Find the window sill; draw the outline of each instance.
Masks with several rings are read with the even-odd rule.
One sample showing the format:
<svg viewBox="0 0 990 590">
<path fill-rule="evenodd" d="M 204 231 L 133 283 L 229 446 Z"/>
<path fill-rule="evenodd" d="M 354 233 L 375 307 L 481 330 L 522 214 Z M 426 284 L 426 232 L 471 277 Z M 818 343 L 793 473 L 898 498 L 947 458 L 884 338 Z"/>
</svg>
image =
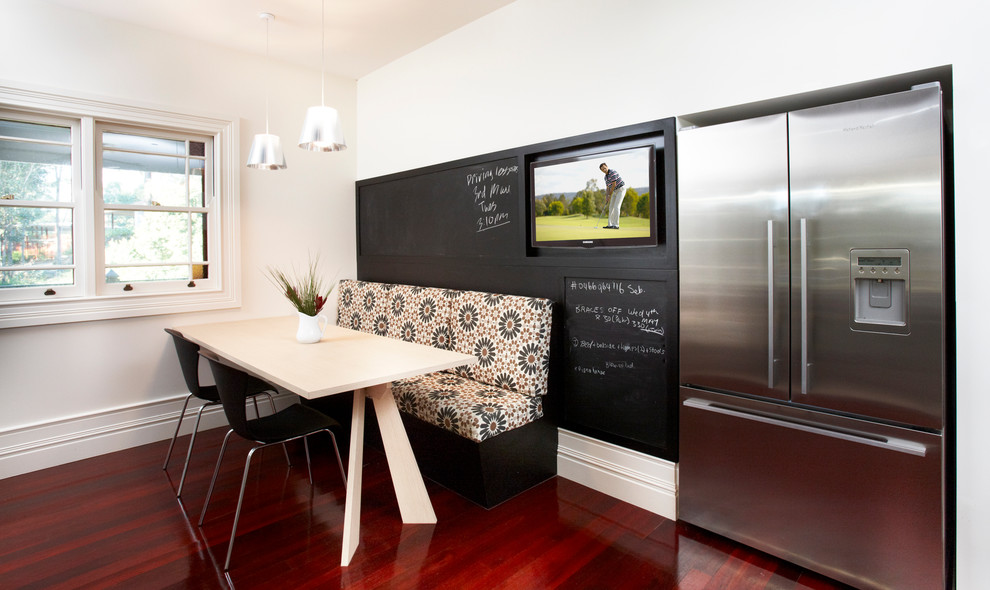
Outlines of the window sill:
<svg viewBox="0 0 990 590">
<path fill-rule="evenodd" d="M 220 291 L 216 290 L 199 293 L 94 297 L 72 299 L 68 298 L 50 301 L 0 304 L 0 329 L 146 316 L 216 310 L 241 307 L 239 290 Z"/>
</svg>

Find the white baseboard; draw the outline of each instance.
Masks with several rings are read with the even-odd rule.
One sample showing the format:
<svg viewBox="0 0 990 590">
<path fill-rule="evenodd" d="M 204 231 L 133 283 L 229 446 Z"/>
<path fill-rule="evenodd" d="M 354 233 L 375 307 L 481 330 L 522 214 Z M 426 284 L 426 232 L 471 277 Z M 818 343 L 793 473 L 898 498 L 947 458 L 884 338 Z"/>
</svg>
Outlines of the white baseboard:
<svg viewBox="0 0 990 590">
<path fill-rule="evenodd" d="M 171 438 L 185 395 L 162 400 L 103 410 L 89 414 L 8 429 L 0 432 L 0 479 L 9 477 Z M 227 424 L 220 405 L 204 409 L 200 430 L 222 426 Z M 194 398 L 187 409 L 180 434 L 189 434 L 195 422 L 195 416 L 202 402 Z M 277 408 L 284 406 L 286 402 L 279 402 L 280 396 L 275 396 Z"/>
<path fill-rule="evenodd" d="M 677 464 L 563 429 L 559 429 L 557 464 L 558 476 L 571 480 L 669 519 L 675 520 L 677 516 Z"/>
<path fill-rule="evenodd" d="M 167 439 L 172 436 L 184 396 L 176 397 L 0 431 L 0 479 L 14 476 Z M 677 519 L 677 464 L 561 429 L 557 457 L 558 475 L 668 518 Z M 223 426 L 227 423 L 220 407 L 216 406 L 204 410 L 200 430 Z M 185 435 L 191 432 L 200 402 L 192 400 L 179 434 Z M 276 395 L 276 405 L 281 408 L 295 401 L 295 395 Z"/>
</svg>

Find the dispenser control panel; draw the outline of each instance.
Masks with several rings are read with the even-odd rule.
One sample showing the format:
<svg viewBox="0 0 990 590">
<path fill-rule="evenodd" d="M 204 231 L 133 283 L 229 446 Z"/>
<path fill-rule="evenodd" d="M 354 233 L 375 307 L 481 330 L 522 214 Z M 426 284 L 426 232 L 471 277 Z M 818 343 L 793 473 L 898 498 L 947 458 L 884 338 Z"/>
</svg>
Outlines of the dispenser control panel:
<svg viewBox="0 0 990 590">
<path fill-rule="evenodd" d="M 889 248 L 885 249 L 850 249 L 850 283 L 852 299 L 850 323 L 851 329 L 859 331 L 905 334 L 909 333 L 910 273 L 910 252 L 906 249 Z"/>
</svg>

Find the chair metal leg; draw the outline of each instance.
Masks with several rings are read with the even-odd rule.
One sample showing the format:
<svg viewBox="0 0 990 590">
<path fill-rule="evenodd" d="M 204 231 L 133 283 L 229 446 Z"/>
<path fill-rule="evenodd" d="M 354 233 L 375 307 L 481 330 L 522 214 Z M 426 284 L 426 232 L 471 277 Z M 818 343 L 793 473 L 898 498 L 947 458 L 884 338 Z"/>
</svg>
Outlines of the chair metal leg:
<svg viewBox="0 0 990 590">
<path fill-rule="evenodd" d="M 254 453 L 257 449 L 263 447 L 254 447 L 248 453 L 246 461 L 237 505 L 230 537 L 227 555 L 224 567 L 225 572 L 229 570 L 233 547 L 236 537 L 236 532 L 242 507 L 249 471 L 250 463 Z"/>
<path fill-rule="evenodd" d="M 186 397 L 176 425 L 176 428 L 170 443 L 162 469 L 166 471 L 170 458 L 171 454 L 177 438 L 186 409 L 190 400 L 193 395 L 191 392 Z"/>
<path fill-rule="evenodd" d="M 242 510 L 251 462 L 255 451 L 270 445 L 261 443 L 249 451 L 246 459 L 236 508 L 230 536 L 224 568 L 225 573 L 229 571 L 233 548 L 236 538 L 238 524 Z M 202 526 L 219 472 L 220 466 L 229 440 L 234 431 L 230 429 L 226 435 L 223 441 L 207 495 L 199 521 L 197 526 Z M 334 433 L 327 428 L 325 431 L 330 434 L 333 447 L 342 476 L 346 486 L 346 476 Z M 307 461 L 310 483 L 313 484 L 310 456 L 308 445 L 308 435 L 302 437 Z M 282 443 L 283 448 L 286 443 Z"/>
<path fill-rule="evenodd" d="M 208 491 L 200 518 L 197 525 L 201 527 L 205 519 L 206 512 L 213 492 L 218 475 L 222 459 L 224 455 L 226 447 L 230 437 L 235 432 L 232 428 L 226 435 L 222 444 L 218 458 Z"/>
<path fill-rule="evenodd" d="M 306 458 L 310 484 L 313 485 L 312 471 L 311 466 L 310 455 L 308 445 L 308 436 L 304 436 L 303 439 L 304 447 Z"/>
<path fill-rule="evenodd" d="M 183 487 L 191 457 L 199 426 L 201 421 L 201 417 L 205 408 L 209 406 L 218 405 L 218 402 L 207 402 L 198 409 L 196 420 L 187 451 L 185 462 L 179 484 L 177 489 L 176 496 L 181 497 Z"/>
</svg>

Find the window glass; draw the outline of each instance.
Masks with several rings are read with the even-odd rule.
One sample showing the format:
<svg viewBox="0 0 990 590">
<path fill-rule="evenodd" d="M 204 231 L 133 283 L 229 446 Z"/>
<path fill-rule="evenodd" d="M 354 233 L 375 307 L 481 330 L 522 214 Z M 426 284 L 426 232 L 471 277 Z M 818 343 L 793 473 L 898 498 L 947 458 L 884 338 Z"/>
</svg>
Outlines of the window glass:
<svg viewBox="0 0 990 590">
<path fill-rule="evenodd" d="M 0 134 L 0 200 L 27 200 L 68 202 L 72 200 L 72 181 L 71 146 L 20 141 L 5 139 Z"/>
<path fill-rule="evenodd" d="M 0 270 L 0 288 L 32 286 L 56 286 L 73 284 L 75 272 L 71 269 L 49 269 L 45 270 Z"/>
<path fill-rule="evenodd" d="M 73 225 L 71 209 L 58 208 L 4 207 L 0 211 L 0 262 L 0 269 L 0 287 L 19 287 L 37 285 L 68 284 L 72 282 L 73 274 L 71 269 L 52 269 L 53 266 L 72 265 L 72 237 Z"/>
<path fill-rule="evenodd" d="M 104 214 L 105 224 L 105 253 L 107 266 L 141 263 L 184 262 L 201 261 L 205 242 L 205 233 L 203 229 L 203 214 L 124 210 L 106 210 Z"/>
<path fill-rule="evenodd" d="M 186 141 L 111 132 L 103 132 L 103 145 L 105 149 L 169 155 L 186 155 Z"/>
<path fill-rule="evenodd" d="M 195 158 L 190 160 L 189 195 L 190 206 L 197 207 L 206 207 L 204 197 L 206 190 L 206 172 L 205 168 L 206 164 L 205 160 Z"/>
<path fill-rule="evenodd" d="M 71 131 L 69 127 L 8 120 L 0 120 L 0 137 L 16 138 L 30 140 L 36 140 L 68 144 L 71 140 Z"/>
<path fill-rule="evenodd" d="M 103 201 L 109 204 L 135 204 L 165 206 L 188 206 L 187 190 L 186 159 L 175 157 L 104 151 L 103 166 Z"/>
</svg>

